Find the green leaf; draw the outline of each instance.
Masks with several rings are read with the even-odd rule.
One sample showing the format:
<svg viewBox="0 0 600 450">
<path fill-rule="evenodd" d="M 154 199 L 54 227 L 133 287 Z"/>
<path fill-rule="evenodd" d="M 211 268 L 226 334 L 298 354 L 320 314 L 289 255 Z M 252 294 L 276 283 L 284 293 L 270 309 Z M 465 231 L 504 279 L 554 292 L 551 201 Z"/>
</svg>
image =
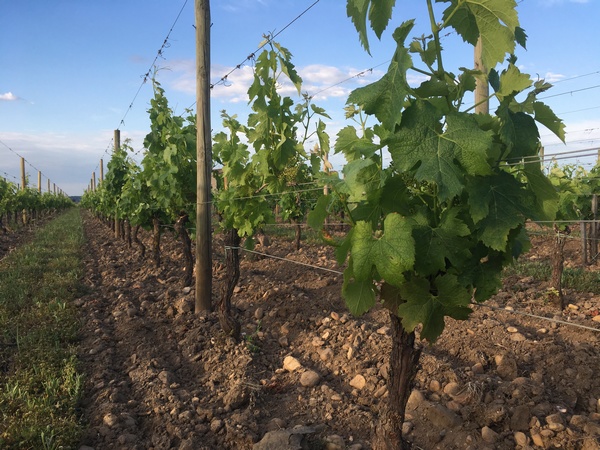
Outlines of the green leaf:
<svg viewBox="0 0 600 450">
<path fill-rule="evenodd" d="M 368 17 L 372 28 L 375 32 L 378 38 L 380 38 L 390 19 L 395 0 L 379 0 L 375 1 L 369 0 L 347 0 L 347 15 L 352 21 L 359 35 L 359 39 L 365 50 L 370 54 L 367 30 L 367 17 Z"/>
<path fill-rule="evenodd" d="M 400 287 L 401 299 L 406 301 L 398 307 L 398 314 L 402 319 L 402 324 L 406 330 L 413 330 L 422 323 L 421 337 L 432 343 L 440 336 L 444 328 L 444 317 L 448 316 L 460 320 L 466 320 L 472 311 L 468 306 L 471 298 L 470 292 L 458 282 L 456 276 L 449 274 L 436 277 L 432 287 L 426 278 L 415 277 L 409 282 Z"/>
<path fill-rule="evenodd" d="M 471 116 L 463 113 L 454 113 L 448 117 L 447 130 L 443 130 L 439 114 L 433 106 L 420 100 L 405 110 L 403 120 L 397 132 L 387 143 L 395 166 L 402 171 L 414 171 L 415 180 L 435 183 L 438 188 L 438 198 L 443 201 L 458 195 L 463 190 L 464 174 L 480 175 L 490 173 L 490 167 L 487 161 L 487 152 L 492 143 L 491 133 L 482 131 Z"/>
<path fill-rule="evenodd" d="M 357 316 L 366 312 L 376 304 L 376 298 L 373 283 L 371 279 L 358 281 L 353 278 L 352 268 L 348 267 L 344 272 L 344 281 L 342 289 L 342 295 L 351 313 Z"/>
<path fill-rule="evenodd" d="M 353 90 L 346 103 L 360 105 L 366 114 L 374 115 L 386 129 L 393 130 L 395 125 L 400 122 L 405 99 L 411 90 L 406 78 L 407 71 L 412 65 L 412 58 L 404 47 L 402 39 L 415 23 L 411 21 L 403 24 L 394 34 L 398 39 L 396 53 L 385 75 L 379 80 L 369 85 Z"/>
<path fill-rule="evenodd" d="M 504 97 L 512 96 L 517 93 L 519 93 L 530 87 L 533 84 L 529 75 L 521 73 L 517 67 L 511 64 L 507 69 L 502 72 L 499 82 L 500 88 L 497 90 L 496 95 L 501 102 Z"/>
<path fill-rule="evenodd" d="M 534 193 L 536 209 L 532 215 L 532 219 L 540 221 L 549 221 L 554 220 L 559 206 L 558 199 L 559 201 L 558 193 L 548 178 L 543 173 L 541 169 L 539 161 L 530 161 L 525 162 L 524 170 L 528 183 L 528 188 Z"/>
<path fill-rule="evenodd" d="M 561 119 L 559 119 L 549 107 L 541 102 L 537 101 L 533 103 L 535 114 L 535 120 L 545 126 L 558 137 L 561 141 L 565 142 L 565 126 Z"/>
<path fill-rule="evenodd" d="M 517 228 L 524 223 L 526 213 L 531 211 L 531 206 L 533 202 L 532 196 L 516 178 L 505 172 L 501 172 L 493 176 L 471 178 L 468 189 L 469 193 L 468 201 L 472 218 L 479 230 L 479 239 L 490 248 L 500 251 L 506 251 L 508 238 L 511 230 Z"/>
<path fill-rule="evenodd" d="M 450 5 L 444 12 L 445 25 L 452 26 L 464 40 L 475 46 L 480 35 L 482 40 L 482 59 L 485 67 L 492 68 L 498 63 L 504 60 L 505 54 L 513 54 L 515 49 L 515 35 L 519 38 L 520 43 L 524 41 L 525 35 L 522 29 L 518 28 L 519 24 L 515 0 L 450 0 Z"/>
<path fill-rule="evenodd" d="M 324 195 L 319 197 L 314 207 L 308 215 L 307 222 L 308 226 L 316 230 L 322 229 L 325 220 L 329 213 L 328 208 L 331 201 L 331 195 Z"/>
<path fill-rule="evenodd" d="M 448 266 L 455 267 L 462 267 L 470 259 L 471 255 L 464 237 L 469 236 L 471 232 L 468 226 L 461 220 L 457 218 L 460 208 L 450 208 L 443 212 L 439 226 L 433 227 L 426 223 L 420 223 L 416 225 L 413 234 L 417 251 L 416 256 L 415 270 L 422 275 L 433 275 L 441 271 L 444 272 L 448 270 Z"/>
<path fill-rule="evenodd" d="M 335 152 L 344 154 L 348 163 L 364 157 L 368 158 L 372 156 L 379 147 L 365 137 L 359 138 L 354 127 L 350 126 L 346 126 L 338 132 L 337 139 L 335 145 Z"/>
<path fill-rule="evenodd" d="M 361 221 L 356 224 L 352 238 L 351 255 L 354 276 L 358 280 L 371 280 L 375 270 L 387 283 L 398 286 L 404 282 L 403 272 L 411 269 L 414 263 L 415 255 L 415 248 L 412 236 L 412 226 L 408 220 L 397 214 L 389 214 L 384 221 L 383 234 L 379 237 L 374 236 L 372 227 L 370 223 Z"/>
<path fill-rule="evenodd" d="M 498 109 L 497 114 L 501 124 L 499 135 L 508 150 L 503 157 L 510 163 L 517 163 L 524 158 L 529 158 L 538 154 L 540 146 L 539 134 L 533 118 L 527 114 L 520 112 L 513 112 L 502 104 Z"/>
</svg>

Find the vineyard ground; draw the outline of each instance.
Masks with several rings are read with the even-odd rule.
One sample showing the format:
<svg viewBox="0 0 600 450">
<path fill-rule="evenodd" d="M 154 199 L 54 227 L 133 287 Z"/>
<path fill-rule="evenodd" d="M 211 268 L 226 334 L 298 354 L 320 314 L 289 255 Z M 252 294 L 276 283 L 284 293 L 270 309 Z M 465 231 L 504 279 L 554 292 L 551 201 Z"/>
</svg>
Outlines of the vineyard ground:
<svg viewBox="0 0 600 450">
<path fill-rule="evenodd" d="M 150 260 L 140 261 L 137 251 L 112 238 L 110 230 L 96 219 L 86 216 L 85 277 L 88 293 L 76 301 L 82 317 L 80 356 L 87 379 L 81 408 L 88 427 L 79 450 L 126 449 L 370 449 L 369 439 L 386 392 L 387 358 L 390 346 L 387 314 L 379 308 L 360 318 L 351 317 L 340 298 L 342 276 L 272 259 L 243 256 L 240 285 L 234 297 L 234 306 L 245 337 L 240 343 L 222 335 L 216 315 L 193 315 L 194 291 L 181 287 L 178 243 L 165 237 L 163 244 L 164 265 L 155 270 Z M 404 428 L 415 449 L 524 449 L 529 448 L 600 449 L 600 349 L 598 332 L 478 306 L 468 322 L 447 321 L 446 329 L 435 346 L 426 345 Z M 600 293 L 567 291 L 569 307 L 560 313 L 545 301 L 546 285 L 535 278 L 512 275 L 488 305 L 528 312 L 600 329 L 600 323 L 594 321 L 600 307 Z M 292 249 L 292 243 L 278 238 L 264 251 L 285 258 L 336 269 L 331 248 L 306 244 L 299 253 Z M 215 299 L 218 294 L 222 278 L 223 242 L 217 235 L 214 246 Z M 541 262 L 549 256 L 548 242 L 539 237 L 525 258 Z M 568 243 L 568 265 L 579 265 L 578 242 Z"/>
</svg>

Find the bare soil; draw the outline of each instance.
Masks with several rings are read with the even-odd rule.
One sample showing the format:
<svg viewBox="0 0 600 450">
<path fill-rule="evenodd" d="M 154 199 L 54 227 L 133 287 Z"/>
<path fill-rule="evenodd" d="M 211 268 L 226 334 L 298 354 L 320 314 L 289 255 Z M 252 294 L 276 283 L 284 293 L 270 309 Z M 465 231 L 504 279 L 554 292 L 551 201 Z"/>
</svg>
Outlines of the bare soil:
<svg viewBox="0 0 600 450">
<path fill-rule="evenodd" d="M 80 449 L 258 449 L 368 449 L 381 405 L 386 401 L 387 360 L 390 347 L 388 315 L 379 308 L 360 318 L 350 316 L 341 297 L 341 275 L 244 253 L 239 286 L 233 300 L 236 314 L 242 325 L 243 339 L 238 343 L 221 333 L 216 314 L 194 315 L 194 290 L 181 286 L 183 271 L 178 242 L 166 236 L 163 241 L 163 265 L 158 269 L 121 241 L 115 241 L 109 229 L 97 219 L 85 216 L 87 242 L 84 252 L 87 294 L 76 300 L 81 312 L 81 359 L 86 378 L 81 410 L 88 427 Z M 600 322 L 594 320 L 600 308 L 600 296 L 585 292 L 566 291 L 569 307 L 557 312 L 546 300 L 547 286 L 532 277 L 507 279 L 503 289 L 484 306 L 476 307 L 469 321 L 450 321 L 437 343 L 425 347 L 415 389 L 409 401 L 405 435 L 416 449 L 524 449 L 533 448 L 600 450 Z M 276 237 L 265 253 L 339 271 L 329 247 L 304 243 L 300 251 L 293 250 L 293 242 Z M 213 300 L 220 292 L 224 251 L 221 236 L 215 235 Z M 524 257 L 543 260 L 550 254 L 545 238 L 534 238 L 533 250 Z M 567 264 L 579 265 L 578 242 L 568 243 Z M 517 314 L 510 309 L 570 323 L 565 324 Z"/>
</svg>

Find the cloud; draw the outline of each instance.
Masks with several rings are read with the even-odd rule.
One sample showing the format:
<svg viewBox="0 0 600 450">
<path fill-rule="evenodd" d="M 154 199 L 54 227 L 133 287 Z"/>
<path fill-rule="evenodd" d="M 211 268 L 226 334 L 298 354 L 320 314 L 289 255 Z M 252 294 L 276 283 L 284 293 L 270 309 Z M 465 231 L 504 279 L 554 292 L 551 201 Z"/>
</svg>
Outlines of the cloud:
<svg viewBox="0 0 600 450">
<path fill-rule="evenodd" d="M 6 92 L 8 93 L 0 94 L 0 101 L 15 101 L 19 99 L 20 98 L 16 96 L 11 92 Z"/>
<path fill-rule="evenodd" d="M 566 78 L 566 76 L 562 74 L 559 74 L 551 72 L 547 72 L 544 77 L 545 81 L 546 81 L 550 83 L 555 83 L 560 81 Z"/>
</svg>

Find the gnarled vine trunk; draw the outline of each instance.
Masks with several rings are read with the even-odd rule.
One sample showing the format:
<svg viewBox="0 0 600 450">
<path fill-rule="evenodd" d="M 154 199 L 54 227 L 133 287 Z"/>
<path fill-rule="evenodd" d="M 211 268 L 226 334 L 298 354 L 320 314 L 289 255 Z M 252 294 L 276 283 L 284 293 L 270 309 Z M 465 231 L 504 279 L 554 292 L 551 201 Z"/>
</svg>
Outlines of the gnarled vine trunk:
<svg viewBox="0 0 600 450">
<path fill-rule="evenodd" d="M 153 239 L 152 243 L 153 259 L 157 268 L 161 266 L 160 243 L 160 221 L 158 217 L 153 217 Z"/>
<path fill-rule="evenodd" d="M 402 426 L 405 418 L 406 406 L 414 385 L 414 380 L 418 370 L 422 349 L 415 345 L 415 331 L 409 333 L 403 327 L 400 318 L 394 313 L 390 311 L 390 321 L 392 345 L 390 356 L 390 371 L 387 385 L 389 394 L 388 401 L 377 425 L 373 443 L 373 450 L 405 450 L 409 448 L 408 443 L 402 438 Z"/>
<path fill-rule="evenodd" d="M 225 334 L 233 336 L 237 340 L 239 339 L 240 329 L 240 325 L 233 316 L 231 309 L 231 301 L 234 290 L 238 282 L 240 275 L 239 251 L 240 239 L 237 229 L 231 229 L 226 232 L 225 241 L 226 250 L 225 267 L 226 272 L 225 281 L 222 288 L 221 295 L 218 308 L 220 324 Z"/>
<path fill-rule="evenodd" d="M 567 235 L 571 233 L 569 227 L 567 227 L 561 231 L 556 224 L 554 227 L 556 234 L 554 241 L 554 247 L 552 253 L 552 266 L 551 285 L 554 290 L 555 291 L 550 293 L 550 299 L 553 304 L 561 310 L 565 308 L 564 301 L 564 297 L 562 289 L 562 276 L 564 269 L 564 248 L 566 243 Z"/>
<path fill-rule="evenodd" d="M 185 225 L 189 221 L 189 216 L 185 213 L 181 213 L 181 214 L 175 223 L 175 229 L 177 232 L 181 241 L 182 247 L 182 251 L 184 258 L 184 276 L 183 280 L 184 286 L 191 286 L 193 279 L 193 275 L 194 261 L 192 253 L 192 246 L 190 237 Z"/>
<path fill-rule="evenodd" d="M 146 248 L 144 244 L 140 241 L 138 237 L 138 233 L 140 228 L 140 225 L 136 225 L 134 229 L 132 239 L 134 243 L 140 247 L 140 258 L 144 258 L 145 256 Z"/>
<path fill-rule="evenodd" d="M 296 225 L 295 228 L 295 247 L 297 251 L 300 250 L 301 242 L 301 238 L 302 228 L 301 224 L 296 221 L 294 221 Z"/>
</svg>

